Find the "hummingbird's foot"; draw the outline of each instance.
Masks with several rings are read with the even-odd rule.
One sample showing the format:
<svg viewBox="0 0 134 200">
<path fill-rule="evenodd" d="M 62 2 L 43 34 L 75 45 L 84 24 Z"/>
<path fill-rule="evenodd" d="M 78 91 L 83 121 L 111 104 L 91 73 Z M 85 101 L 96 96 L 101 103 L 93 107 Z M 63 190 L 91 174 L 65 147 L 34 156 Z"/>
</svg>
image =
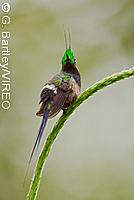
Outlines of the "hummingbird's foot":
<svg viewBox="0 0 134 200">
<path fill-rule="evenodd" d="M 65 114 L 65 113 L 67 109 L 68 108 L 63 108 L 65 109 L 61 109 L 63 110 L 63 114 Z"/>
</svg>

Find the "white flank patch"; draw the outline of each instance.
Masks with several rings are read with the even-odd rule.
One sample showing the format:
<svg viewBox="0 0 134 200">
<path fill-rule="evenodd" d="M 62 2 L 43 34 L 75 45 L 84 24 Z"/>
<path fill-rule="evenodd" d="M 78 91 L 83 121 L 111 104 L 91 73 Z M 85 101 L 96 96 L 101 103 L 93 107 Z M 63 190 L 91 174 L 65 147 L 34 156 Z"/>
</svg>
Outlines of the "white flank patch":
<svg viewBox="0 0 134 200">
<path fill-rule="evenodd" d="M 48 85 L 50 84 L 46 84 L 42 89 L 42 90 L 46 88 L 50 90 L 53 90 L 54 93 L 57 94 L 57 89 L 54 84 Z"/>
</svg>

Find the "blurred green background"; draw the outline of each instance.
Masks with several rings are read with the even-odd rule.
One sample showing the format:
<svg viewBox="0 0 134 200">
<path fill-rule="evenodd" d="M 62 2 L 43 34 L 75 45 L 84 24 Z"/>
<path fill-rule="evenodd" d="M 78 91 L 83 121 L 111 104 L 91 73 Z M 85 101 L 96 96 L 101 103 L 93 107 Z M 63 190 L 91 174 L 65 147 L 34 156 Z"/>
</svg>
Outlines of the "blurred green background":
<svg viewBox="0 0 134 200">
<path fill-rule="evenodd" d="M 5 2 L 10 2 L 11 6 L 10 17 L 11 15 L 11 22 L 7 29 L 11 32 L 10 46 L 11 54 L 10 58 L 11 78 L 11 108 L 7 111 L 0 110 L 0 200 L 23 200 L 28 190 L 33 169 L 32 167 L 28 177 L 27 184 L 23 190 L 22 185 L 28 161 L 40 123 L 41 119 L 35 116 L 38 106 L 40 90 L 46 82 L 55 74 L 60 71 L 61 65 L 61 59 L 65 49 L 63 30 L 69 27 L 71 31 L 73 49 L 82 78 L 82 91 L 98 80 L 113 73 L 134 65 L 134 0 L 100 0 L 79 0 L 75 1 L 37 0 L 13 0 Z M 134 89 L 134 78 L 128 80 L 122 81 L 98 93 L 85 103 L 80 106 L 73 115 L 70 120 L 66 123 L 54 145 L 46 165 L 41 182 L 38 199 L 61 200 L 130 200 L 134 199 Z M 60 114 L 55 118 L 50 120 L 46 129 L 42 143 L 42 147 L 47 135 L 50 131 Z M 1 18 L 4 13 L 0 13 Z M 1 3 L 6 1 L 0 0 Z"/>
</svg>

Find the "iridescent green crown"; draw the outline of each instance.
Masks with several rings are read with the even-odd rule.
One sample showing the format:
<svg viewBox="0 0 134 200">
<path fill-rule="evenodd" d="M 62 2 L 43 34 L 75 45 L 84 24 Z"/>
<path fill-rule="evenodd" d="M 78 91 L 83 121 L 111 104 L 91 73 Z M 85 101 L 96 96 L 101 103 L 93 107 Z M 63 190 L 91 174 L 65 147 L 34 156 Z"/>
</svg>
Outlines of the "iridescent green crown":
<svg viewBox="0 0 134 200">
<path fill-rule="evenodd" d="M 64 54 L 62 59 L 62 63 L 63 65 L 67 64 L 67 60 L 69 60 L 71 64 L 74 64 L 75 63 L 75 59 L 73 53 L 71 49 L 67 49 Z"/>
</svg>

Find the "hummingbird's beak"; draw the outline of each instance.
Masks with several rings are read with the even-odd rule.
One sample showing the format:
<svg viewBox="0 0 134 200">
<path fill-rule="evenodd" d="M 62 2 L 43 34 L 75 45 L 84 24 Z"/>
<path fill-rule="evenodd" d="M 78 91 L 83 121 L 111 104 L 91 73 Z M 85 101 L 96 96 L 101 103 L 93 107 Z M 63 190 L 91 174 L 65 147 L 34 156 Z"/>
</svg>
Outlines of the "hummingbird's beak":
<svg viewBox="0 0 134 200">
<path fill-rule="evenodd" d="M 66 60 L 69 61 L 70 59 L 67 53 L 66 58 Z"/>
<path fill-rule="evenodd" d="M 66 63 L 69 63 L 67 64 L 71 63 L 71 60 L 68 54 L 66 56 Z"/>
</svg>

